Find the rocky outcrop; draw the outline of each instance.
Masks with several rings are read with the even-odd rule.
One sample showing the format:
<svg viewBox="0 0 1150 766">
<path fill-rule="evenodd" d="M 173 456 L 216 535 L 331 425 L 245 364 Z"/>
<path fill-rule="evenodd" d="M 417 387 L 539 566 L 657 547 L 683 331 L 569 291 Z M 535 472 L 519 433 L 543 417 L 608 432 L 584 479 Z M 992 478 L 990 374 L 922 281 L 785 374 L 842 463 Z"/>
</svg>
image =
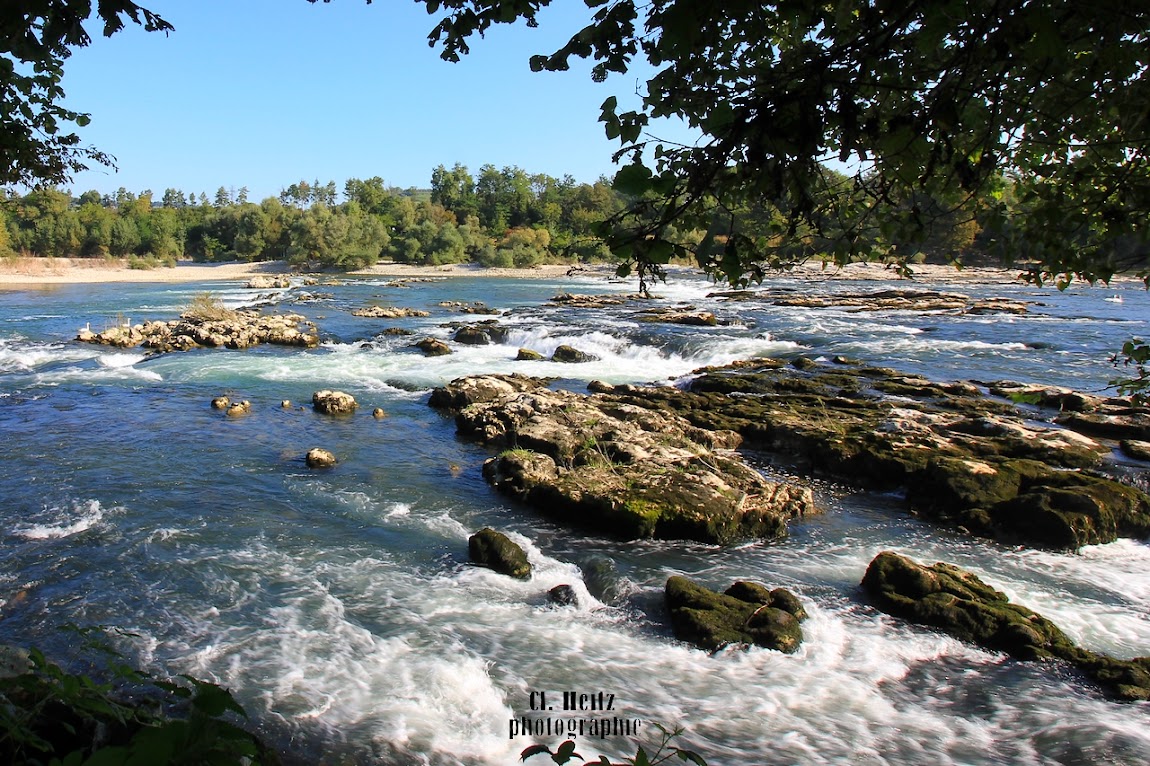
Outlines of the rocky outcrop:
<svg viewBox="0 0 1150 766">
<path fill-rule="evenodd" d="M 551 361 L 563 363 L 584 363 L 598 360 L 597 356 L 579 350 L 569 345 L 564 344 L 558 346 L 552 354 Z"/>
<path fill-rule="evenodd" d="M 318 412 L 330 415 L 345 415 L 354 413 L 359 406 L 353 396 L 344 392 L 325 389 L 314 393 L 312 399 L 313 408 Z"/>
<path fill-rule="evenodd" d="M 515 360 L 522 361 L 540 361 L 546 358 L 541 353 L 527 348 L 519 348 Z"/>
<path fill-rule="evenodd" d="M 490 528 L 484 528 L 469 538 L 468 544 L 470 560 L 475 563 L 492 569 L 497 572 L 520 579 L 530 579 L 532 569 L 523 549 L 505 535 Z"/>
<path fill-rule="evenodd" d="M 142 346 L 155 352 L 184 351 L 202 347 L 245 349 L 262 343 L 303 347 L 316 347 L 319 341 L 315 326 L 300 315 L 265 315 L 256 311 L 239 310 L 223 312 L 218 318 L 209 318 L 186 312 L 179 320 L 153 321 L 142 324 L 116 326 L 100 332 L 84 329 L 76 336 L 78 341 L 121 347 Z"/>
<path fill-rule="evenodd" d="M 558 293 L 549 300 L 554 303 L 577 308 L 602 308 L 610 306 L 618 306 L 626 303 L 627 296 L 611 295 L 591 295 L 567 293 Z"/>
<path fill-rule="evenodd" d="M 796 652 L 803 639 L 800 623 L 807 615 L 799 600 L 792 593 L 781 588 L 771 590 L 756 582 L 737 581 L 723 593 L 712 591 L 684 577 L 672 576 L 665 585 L 665 601 L 676 638 L 710 651 L 732 644 L 756 645 L 788 653 Z"/>
<path fill-rule="evenodd" d="M 319 447 L 310 449 L 306 454 L 305 459 L 306 465 L 310 468 L 328 468 L 334 466 L 337 462 L 335 455 L 328 450 Z"/>
<path fill-rule="evenodd" d="M 484 463 L 484 476 L 496 487 L 557 518 L 629 539 L 652 537 L 695 540 L 721 544 L 747 538 L 784 537 L 787 519 L 816 511 L 810 489 L 768 480 L 729 450 L 740 442 L 733 432 L 712 432 L 694 427 L 671 412 L 659 412 L 607 398 L 546 389 L 528 377 L 491 375 L 458 380 L 433 393 L 431 404 L 461 409 L 456 416 L 457 429 L 463 437 L 508 450 Z"/>
<path fill-rule="evenodd" d="M 412 308 L 394 307 L 372 306 L 367 308 L 357 309 L 351 312 L 353 316 L 371 318 L 381 318 L 392 319 L 414 317 L 426 317 L 430 315 L 429 312 Z"/>
<path fill-rule="evenodd" d="M 977 535 L 1046 548 L 1065 549 L 1113 541 L 1117 536 L 1150 537 L 1150 496 L 1103 474 L 1112 447 L 1062 426 L 1037 423 L 1044 413 L 986 396 L 978 385 L 966 382 L 943 384 L 881 368 L 828 366 L 808 360 L 801 366 L 765 361 L 705 371 L 684 391 L 668 387 L 613 386 L 607 395 L 636 406 L 679 413 L 700 429 L 738 431 L 748 447 L 778 454 L 806 469 L 871 489 L 904 491 L 912 513 Z M 1059 418 L 1061 410 L 1047 413 L 1049 419 Z"/>
<path fill-rule="evenodd" d="M 698 311 L 691 307 L 680 309 L 649 309 L 639 313 L 636 318 L 642 321 L 705 327 L 718 325 L 719 322 L 714 313 L 705 311 Z"/>
<path fill-rule="evenodd" d="M 975 299 L 965 294 L 911 289 L 888 289 L 868 292 L 827 294 L 791 293 L 781 291 L 768 291 L 753 297 L 770 300 L 774 305 L 807 308 L 835 308 L 861 312 L 872 311 L 901 310 L 919 312 L 939 312 L 965 314 L 1025 314 L 1028 310 L 1028 302 L 1000 298 Z M 738 295 L 726 294 L 733 299 L 738 299 Z"/>
<path fill-rule="evenodd" d="M 248 289 L 283 289 L 291 287 L 291 281 L 289 277 L 285 276 L 277 276 L 257 275 L 248 280 L 244 286 Z"/>
<path fill-rule="evenodd" d="M 453 380 L 446 386 L 433 388 L 428 405 L 438 408 L 454 410 L 461 410 L 473 404 L 493 402 L 518 393 L 544 388 L 555 379 L 535 377 L 515 373 L 504 375 L 481 375 L 464 377 Z"/>
<path fill-rule="evenodd" d="M 467 314 L 490 315 L 501 314 L 500 310 L 491 308 L 480 302 L 467 303 L 459 301 L 444 301 L 437 304 L 438 306 Z"/>
<path fill-rule="evenodd" d="M 1023 606 L 1010 603 L 1007 597 L 971 573 L 946 563 L 924 566 L 892 552 L 882 552 L 870 563 L 861 585 L 878 608 L 894 616 L 941 630 L 962 640 L 1024 660 L 1060 659 L 1070 663 L 1096 682 L 1110 695 L 1125 700 L 1150 700 L 1150 657 L 1119 661 L 1078 647 L 1052 622 Z"/>
</svg>

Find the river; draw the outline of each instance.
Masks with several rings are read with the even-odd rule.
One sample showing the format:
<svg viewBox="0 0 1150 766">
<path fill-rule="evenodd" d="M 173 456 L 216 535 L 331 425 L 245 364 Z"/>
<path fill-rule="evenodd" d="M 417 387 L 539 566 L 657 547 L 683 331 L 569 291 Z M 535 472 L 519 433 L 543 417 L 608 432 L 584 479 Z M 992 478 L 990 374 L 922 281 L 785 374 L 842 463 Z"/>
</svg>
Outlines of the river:
<svg viewBox="0 0 1150 766">
<path fill-rule="evenodd" d="M 1129 336 L 1150 336 L 1150 296 L 1136 283 L 1060 291 L 1013 284 L 963 284 L 964 294 L 1034 301 L 1025 316 L 784 308 L 764 300 L 726 301 L 705 281 L 678 274 L 655 290 L 666 303 L 714 311 L 727 324 L 700 328 L 640 322 L 627 308 L 575 309 L 548 302 L 557 292 L 631 292 L 635 286 L 586 277 L 549 280 L 465 277 L 395 285 L 374 277 L 285 291 L 246 291 L 240 283 L 75 285 L 0 291 L 0 526 L 1 642 L 43 647 L 52 656 L 69 657 L 75 640 L 65 624 L 116 626 L 108 638 L 129 658 L 155 673 L 190 673 L 229 687 L 291 763 L 510 764 L 535 740 L 556 746 L 563 738 L 517 733 L 523 719 L 638 721 L 638 736 L 576 737 L 581 755 L 620 757 L 658 739 L 656 724 L 686 728 L 680 744 L 698 750 L 712 766 L 795 764 L 1144 764 L 1150 762 L 1150 704 L 1116 704 L 1067 670 L 1019 663 L 883 615 L 865 603 L 857 586 L 868 563 L 881 549 L 961 565 L 1052 620 L 1087 648 L 1126 658 L 1150 654 L 1150 544 L 1128 540 L 1061 554 L 1004 546 L 938 530 L 904 513 L 898 497 L 855 492 L 818 478 L 793 477 L 811 485 L 827 512 L 793 523 L 787 540 L 719 547 L 679 542 L 624 542 L 561 527 L 493 492 L 479 474 L 488 450 L 458 440 L 451 418 L 426 406 L 430 388 L 466 374 L 513 371 L 561 378 L 557 385 L 583 390 L 587 381 L 672 383 L 700 367 L 756 356 L 848 356 L 941 380 L 1023 380 L 1101 392 L 1118 373 L 1106 360 Z M 263 298 L 315 320 L 323 341 L 318 349 L 203 350 L 157 356 L 73 343 L 78 328 L 174 317 L 204 290 L 235 307 Z M 686 574 L 715 589 L 744 578 L 793 590 L 811 613 L 798 653 L 732 649 L 710 655 L 674 641 L 661 606 L 662 586 L 671 574 Z M 481 302 L 505 312 L 506 344 L 455 348 L 452 356 L 426 357 L 407 345 L 426 334 L 450 340 L 445 322 L 469 320 L 442 301 Z M 484 525 L 501 529 L 526 548 L 536 573 L 518 582 L 467 564 L 467 537 Z M 356 417 L 331 419 L 310 410 L 311 393 L 324 387 L 348 391 L 361 403 Z M 770 286 L 804 292 L 864 292 L 907 284 L 781 278 Z M 548 354 L 563 342 L 600 357 L 584 365 L 515 361 L 520 346 Z M 353 317 L 350 310 L 373 304 L 423 308 L 431 317 L 388 320 Z M 563 711 L 564 692 L 613 695 L 611 711 Z M 341 461 L 332 471 L 309 471 L 302 456 L 313 445 L 331 449 Z M 208 405 L 219 394 L 252 401 L 251 415 L 230 419 Z M 580 597 L 575 608 L 549 605 L 548 589 L 570 583 Z M 414 330 L 414 337 L 381 334 L 386 326 Z"/>
</svg>

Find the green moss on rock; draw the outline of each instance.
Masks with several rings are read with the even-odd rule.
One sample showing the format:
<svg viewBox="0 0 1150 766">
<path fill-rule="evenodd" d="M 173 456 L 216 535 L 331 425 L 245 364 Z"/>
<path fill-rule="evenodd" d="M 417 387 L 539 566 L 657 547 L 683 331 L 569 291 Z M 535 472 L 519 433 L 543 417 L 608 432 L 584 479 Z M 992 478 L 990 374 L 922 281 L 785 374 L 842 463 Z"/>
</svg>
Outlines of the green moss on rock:
<svg viewBox="0 0 1150 766">
<path fill-rule="evenodd" d="M 473 562 L 490 568 L 497 572 L 521 579 L 530 579 L 532 569 L 523 549 L 505 535 L 490 528 L 484 528 L 469 538 L 468 544 L 470 557 Z"/>
<path fill-rule="evenodd" d="M 712 591 L 684 577 L 674 575 L 666 582 L 665 599 L 675 637 L 710 651 L 732 644 L 756 645 L 788 653 L 796 651 L 802 641 L 801 621 L 807 615 L 797 598 L 784 589 L 769 590 L 760 584 L 741 581 L 735 583 L 724 594 Z"/>
</svg>

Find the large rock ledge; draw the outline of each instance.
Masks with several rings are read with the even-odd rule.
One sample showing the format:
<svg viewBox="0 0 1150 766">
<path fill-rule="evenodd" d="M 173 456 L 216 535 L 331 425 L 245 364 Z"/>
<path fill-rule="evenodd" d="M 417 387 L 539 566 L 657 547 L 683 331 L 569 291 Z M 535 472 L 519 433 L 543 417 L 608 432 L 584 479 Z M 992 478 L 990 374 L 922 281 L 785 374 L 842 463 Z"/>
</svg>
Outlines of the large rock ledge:
<svg viewBox="0 0 1150 766">
<path fill-rule="evenodd" d="M 552 516 L 628 539 L 642 538 L 687 539 L 722 544 L 745 538 L 776 538 L 784 536 L 787 519 L 816 511 L 811 490 L 768 480 L 731 451 L 741 440 L 734 432 L 699 429 L 673 413 L 622 402 L 613 397 L 547 390 L 544 381 L 523 376 L 487 375 L 459 379 L 432 393 L 431 405 L 457 410 L 456 425 L 462 437 L 507 450 L 485 463 L 483 474 L 495 487 Z"/>
<path fill-rule="evenodd" d="M 862 581 L 862 587 L 878 608 L 887 613 L 919 624 L 940 629 L 962 640 L 1024 660 L 1061 659 L 1071 664 L 1100 685 L 1107 694 L 1122 700 L 1150 700 L 1150 657 L 1118 660 L 1078 647 L 1055 624 L 1025 607 L 1010 603 L 1004 594 L 992 588 L 973 574 L 952 565 L 940 563 L 927 567 L 892 552 L 882 552 L 872 561 Z"/>
<path fill-rule="evenodd" d="M 125 348 L 142 346 L 155 352 L 184 351 L 200 347 L 219 347 L 242 350 L 262 343 L 312 348 L 319 343 L 316 327 L 300 315 L 267 315 L 251 310 L 231 311 L 221 311 L 219 316 L 209 318 L 189 311 L 176 320 L 152 321 L 142 324 L 116 326 L 100 332 L 84 329 L 76 336 L 78 341 Z"/>
<path fill-rule="evenodd" d="M 1105 474 L 1112 447 L 1073 429 L 1081 422 L 1106 422 L 1115 436 L 1140 434 L 1150 418 L 1145 411 L 1131 409 L 1129 402 L 1004 383 L 990 385 L 990 391 L 1023 403 L 987 396 L 980 386 L 967 382 L 944 384 L 882 368 L 819 364 L 809 360 L 757 360 L 728 368 L 703 371 L 685 391 L 670 387 L 599 386 L 608 401 L 678 414 L 697 427 L 723 433 L 735 431 L 744 439 L 744 447 L 775 453 L 805 469 L 870 489 L 905 492 L 909 509 L 924 518 L 979 536 L 1052 549 L 1076 549 L 1084 545 L 1111 542 L 1120 536 L 1143 538 L 1150 536 L 1150 496 Z M 1039 419 L 1055 420 L 1063 426 L 1039 423 Z"/>
</svg>

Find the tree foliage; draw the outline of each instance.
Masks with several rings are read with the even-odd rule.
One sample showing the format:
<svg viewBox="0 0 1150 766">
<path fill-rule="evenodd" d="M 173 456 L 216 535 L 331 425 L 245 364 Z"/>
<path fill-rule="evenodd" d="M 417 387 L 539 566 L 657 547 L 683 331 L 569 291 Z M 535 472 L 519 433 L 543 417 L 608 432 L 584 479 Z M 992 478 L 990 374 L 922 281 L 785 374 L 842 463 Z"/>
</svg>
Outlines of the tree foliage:
<svg viewBox="0 0 1150 766">
<path fill-rule="evenodd" d="M 558 51 L 530 59 L 534 70 L 566 70 L 572 57 L 591 59 L 593 79 L 628 71 L 640 57 L 654 68 L 639 108 L 620 112 L 616 98 L 605 101 L 600 117 L 609 138 L 619 141 L 616 189 L 633 197 L 633 204 L 606 224 L 615 253 L 647 274 L 658 271 L 669 256 L 690 252 L 704 268 L 735 283 L 761 279 L 767 266 L 784 267 L 827 249 L 838 263 L 885 254 L 905 259 L 926 238 L 937 215 L 977 219 L 995 235 L 994 245 L 1006 261 L 1027 261 L 1034 280 L 1058 275 L 1102 279 L 1146 255 L 1146 219 L 1150 211 L 1150 7 L 1143 3 L 1079 3 L 1072 0 L 928 0 L 731 2 L 585 0 L 594 18 Z M 524 20 L 531 27 L 550 0 L 423 0 L 439 21 L 429 38 L 447 60 L 458 61 L 472 36 L 498 24 Z M 650 138 L 645 131 L 658 118 L 682 119 L 701 135 L 694 145 L 676 145 Z M 765 233 L 739 225 L 739 212 L 766 203 L 781 213 Z M 671 226 L 708 232 L 694 247 L 667 235 Z M 847 164 L 851 178 L 828 172 L 823 164 L 833 158 Z M 1011 186 L 1018 207 L 1009 210 L 1002 197 L 1005 185 Z"/>
<path fill-rule="evenodd" d="M 87 46 L 92 39 L 85 25 L 94 14 L 106 37 L 122 30 L 127 22 L 138 24 L 148 31 L 169 32 L 173 27 L 158 15 L 128 0 L 12 0 L 6 0 L 0 10 L 0 185 L 13 184 L 35 185 L 65 183 L 73 173 L 86 169 L 89 162 L 107 165 L 113 162 L 109 156 L 95 148 L 82 146 L 80 137 L 68 127 L 70 123 L 81 128 L 89 123 L 89 115 L 65 108 L 61 103 L 64 93 L 61 87 L 64 63 L 74 48 Z"/>
</svg>

